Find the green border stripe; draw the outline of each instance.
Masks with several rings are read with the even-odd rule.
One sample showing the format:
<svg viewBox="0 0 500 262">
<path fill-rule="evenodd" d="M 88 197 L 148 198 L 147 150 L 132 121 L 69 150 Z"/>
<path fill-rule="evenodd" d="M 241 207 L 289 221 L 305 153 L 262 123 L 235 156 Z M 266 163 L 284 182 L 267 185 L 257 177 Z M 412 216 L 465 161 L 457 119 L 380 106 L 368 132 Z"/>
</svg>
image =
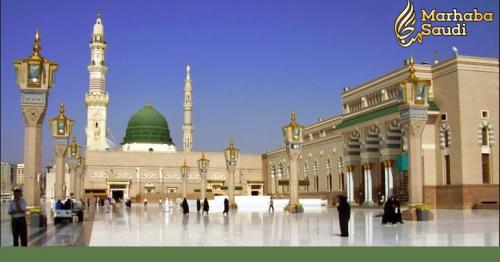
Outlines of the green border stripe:
<svg viewBox="0 0 500 262">
<path fill-rule="evenodd" d="M 461 260 L 478 261 L 478 257 L 483 261 L 496 261 L 495 257 L 500 257 L 500 249 L 496 247 L 490 248 L 483 247 L 457 248 L 446 247 L 442 248 L 413 248 L 405 247 L 371 248 L 349 247 L 345 248 L 333 247 L 274 247 L 270 248 L 260 247 L 213 247 L 209 248 L 197 247 L 175 247 L 155 248 L 151 247 L 77 248 L 72 247 L 60 248 L 47 248 L 0 248 L 0 254 L 3 261 L 83 261 L 87 262 L 94 261 L 115 261 L 119 262 L 132 261 L 136 262 L 147 261 L 207 261 L 207 259 L 219 261 L 288 261 L 299 261 L 303 262 L 321 259 L 321 261 L 351 261 L 378 261 L 382 260 L 393 261 L 429 261 L 429 259 L 439 261 L 457 261 Z"/>
</svg>

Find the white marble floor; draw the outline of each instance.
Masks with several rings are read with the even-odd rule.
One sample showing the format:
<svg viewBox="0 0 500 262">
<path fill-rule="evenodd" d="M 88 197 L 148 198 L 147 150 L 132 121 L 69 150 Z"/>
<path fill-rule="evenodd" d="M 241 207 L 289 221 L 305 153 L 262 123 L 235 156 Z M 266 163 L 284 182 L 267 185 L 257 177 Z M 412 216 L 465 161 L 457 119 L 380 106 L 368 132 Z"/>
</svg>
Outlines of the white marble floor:
<svg viewBox="0 0 500 262">
<path fill-rule="evenodd" d="M 353 209 L 349 227 L 351 237 L 345 238 L 339 237 L 338 215 L 335 208 L 308 208 L 304 214 L 290 214 L 278 211 L 274 213 L 245 211 L 232 213 L 228 216 L 224 216 L 219 212 L 204 217 L 192 211 L 187 217 L 183 215 L 176 208 L 170 213 L 163 212 L 155 204 L 145 209 L 140 206 L 133 206 L 132 209 L 118 208 L 115 212 L 105 213 L 103 209 L 97 210 L 95 215 L 90 242 L 90 246 L 499 246 L 499 210 L 433 210 L 436 220 L 427 222 L 406 221 L 404 225 L 384 226 L 380 224 L 381 218 L 375 216 L 381 211 L 374 209 Z"/>
</svg>

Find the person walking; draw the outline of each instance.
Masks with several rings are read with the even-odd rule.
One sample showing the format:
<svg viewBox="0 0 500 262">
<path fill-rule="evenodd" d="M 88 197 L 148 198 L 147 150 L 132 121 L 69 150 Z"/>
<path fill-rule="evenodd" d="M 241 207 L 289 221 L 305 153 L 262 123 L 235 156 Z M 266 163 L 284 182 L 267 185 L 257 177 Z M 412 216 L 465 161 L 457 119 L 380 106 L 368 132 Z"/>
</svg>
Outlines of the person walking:
<svg viewBox="0 0 500 262">
<path fill-rule="evenodd" d="M 199 198 L 198 198 L 196 203 L 197 207 L 197 212 L 199 213 L 201 209 L 201 203 Z"/>
<path fill-rule="evenodd" d="M 399 197 L 396 196 L 394 199 L 394 219 L 393 224 L 398 223 L 404 224 L 403 223 L 401 209 L 400 204 Z"/>
<path fill-rule="evenodd" d="M 343 237 L 347 237 L 349 236 L 348 231 L 348 224 L 350 217 L 350 206 L 347 201 L 346 197 L 342 195 L 339 195 L 338 198 L 337 207 L 339 218 L 340 230 L 341 232 L 340 236 Z"/>
<path fill-rule="evenodd" d="M 273 199 L 272 195 L 270 198 L 268 212 L 271 212 L 271 209 L 274 214 L 274 208 Z"/>
<path fill-rule="evenodd" d="M 228 215 L 229 209 L 229 202 L 227 198 L 225 198 L 224 201 L 224 206 L 223 215 Z"/>
<path fill-rule="evenodd" d="M 105 212 L 108 213 L 109 213 L 110 209 L 110 203 L 109 199 L 106 198 L 104 201 Z"/>
<path fill-rule="evenodd" d="M 391 196 L 386 202 L 384 206 L 384 213 L 382 219 L 382 224 L 392 223 L 393 225 L 394 217 L 393 213 L 394 211 L 394 196 Z"/>
<path fill-rule="evenodd" d="M 144 206 L 146 209 L 147 205 L 147 198 L 145 198 L 144 201 Z"/>
<path fill-rule="evenodd" d="M 26 215 L 26 203 L 22 196 L 22 191 L 20 187 L 16 187 L 13 191 L 14 195 L 14 199 L 10 203 L 8 211 L 12 218 L 11 223 L 13 239 L 13 246 L 19 246 L 19 238 L 21 241 L 21 246 L 27 246 L 27 227 L 25 215 Z"/>
<path fill-rule="evenodd" d="M 189 206 L 186 198 L 184 198 L 181 204 L 182 210 L 183 210 L 183 214 L 188 214 L 189 212 Z"/>
<path fill-rule="evenodd" d="M 207 198 L 205 198 L 203 204 L 203 209 L 202 216 L 205 212 L 208 216 L 209 208 L 209 204 Z"/>
</svg>

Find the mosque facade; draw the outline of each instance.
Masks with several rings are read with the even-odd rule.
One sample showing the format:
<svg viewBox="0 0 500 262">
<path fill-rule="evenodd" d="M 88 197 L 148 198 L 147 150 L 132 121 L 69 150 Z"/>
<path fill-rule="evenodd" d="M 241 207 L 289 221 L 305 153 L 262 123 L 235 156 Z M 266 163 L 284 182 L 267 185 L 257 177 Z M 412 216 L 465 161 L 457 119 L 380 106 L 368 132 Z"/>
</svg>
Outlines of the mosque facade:
<svg viewBox="0 0 500 262">
<path fill-rule="evenodd" d="M 362 205 L 378 205 L 391 196 L 399 196 L 404 203 L 424 203 L 437 208 L 469 208 L 475 205 L 498 200 L 499 167 L 498 160 L 499 151 L 494 137 L 499 127 L 499 59 L 457 55 L 440 62 L 436 57 L 434 63 L 415 63 L 414 59 L 405 60 L 403 66 L 373 79 L 354 88 L 345 88 L 342 94 L 342 113 L 306 126 L 303 132 L 304 143 L 298 160 L 300 198 L 319 198 L 331 200 L 338 194 L 347 195 L 350 203 Z M 203 155 L 210 160 L 206 185 L 207 197 L 227 194 L 227 170 L 224 152 L 193 152 L 194 138 L 191 68 L 187 66 L 184 87 L 184 115 L 182 148 L 178 148 L 172 141 L 168 120 L 149 103 L 135 113 L 130 119 L 120 149 L 111 148 L 106 138 L 108 105 L 112 96 L 106 90 L 106 45 L 102 20 L 98 15 L 90 43 L 91 61 L 88 67 L 90 79 L 85 99 L 87 109 L 86 140 L 86 155 L 84 189 L 85 197 L 107 196 L 116 198 L 151 199 L 180 196 L 183 184 L 180 167 L 185 160 L 189 168 L 187 198 L 199 198 L 202 184 L 197 162 Z M 276 197 L 288 197 L 290 168 L 286 151 L 283 147 L 261 154 L 241 154 L 237 163 L 235 182 L 235 195 L 272 195 Z M 408 124 L 408 117 L 415 112 L 407 109 L 409 104 L 418 106 L 419 125 Z M 409 167 L 417 161 L 418 170 L 409 171 Z M 408 84 L 408 79 L 413 79 L 414 84 Z"/>
</svg>

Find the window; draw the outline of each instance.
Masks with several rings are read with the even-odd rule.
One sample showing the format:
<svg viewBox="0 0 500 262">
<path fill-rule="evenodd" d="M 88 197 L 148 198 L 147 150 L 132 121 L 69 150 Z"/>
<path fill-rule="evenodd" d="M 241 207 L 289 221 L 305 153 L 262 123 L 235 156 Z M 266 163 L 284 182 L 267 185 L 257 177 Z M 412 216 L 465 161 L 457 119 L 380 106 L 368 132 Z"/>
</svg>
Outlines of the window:
<svg viewBox="0 0 500 262">
<path fill-rule="evenodd" d="M 449 131 L 450 130 L 445 130 L 444 135 L 444 147 L 447 148 L 448 148 L 450 144 Z"/>
<path fill-rule="evenodd" d="M 488 146 L 489 144 L 489 136 L 488 131 L 489 131 L 487 127 L 485 126 L 481 128 L 482 141 L 482 145 L 484 146 Z"/>
<path fill-rule="evenodd" d="M 441 113 L 441 120 L 443 121 L 447 121 L 447 113 L 443 113 L 442 115 Z"/>
<path fill-rule="evenodd" d="M 450 165 L 450 157 L 449 155 L 445 155 L 444 157 L 445 161 L 445 171 L 446 181 L 446 185 L 450 185 L 451 183 Z"/>
<path fill-rule="evenodd" d="M 481 115 L 482 119 L 488 119 L 489 117 L 489 112 L 486 110 L 481 110 Z"/>
<path fill-rule="evenodd" d="M 490 174 L 490 154 L 482 154 L 482 180 L 484 184 L 488 184 L 491 183 Z"/>
<path fill-rule="evenodd" d="M 314 161 L 313 166 L 313 172 L 316 177 L 318 174 L 318 168 L 319 170 L 318 166 L 318 162 L 316 161 Z"/>
</svg>

